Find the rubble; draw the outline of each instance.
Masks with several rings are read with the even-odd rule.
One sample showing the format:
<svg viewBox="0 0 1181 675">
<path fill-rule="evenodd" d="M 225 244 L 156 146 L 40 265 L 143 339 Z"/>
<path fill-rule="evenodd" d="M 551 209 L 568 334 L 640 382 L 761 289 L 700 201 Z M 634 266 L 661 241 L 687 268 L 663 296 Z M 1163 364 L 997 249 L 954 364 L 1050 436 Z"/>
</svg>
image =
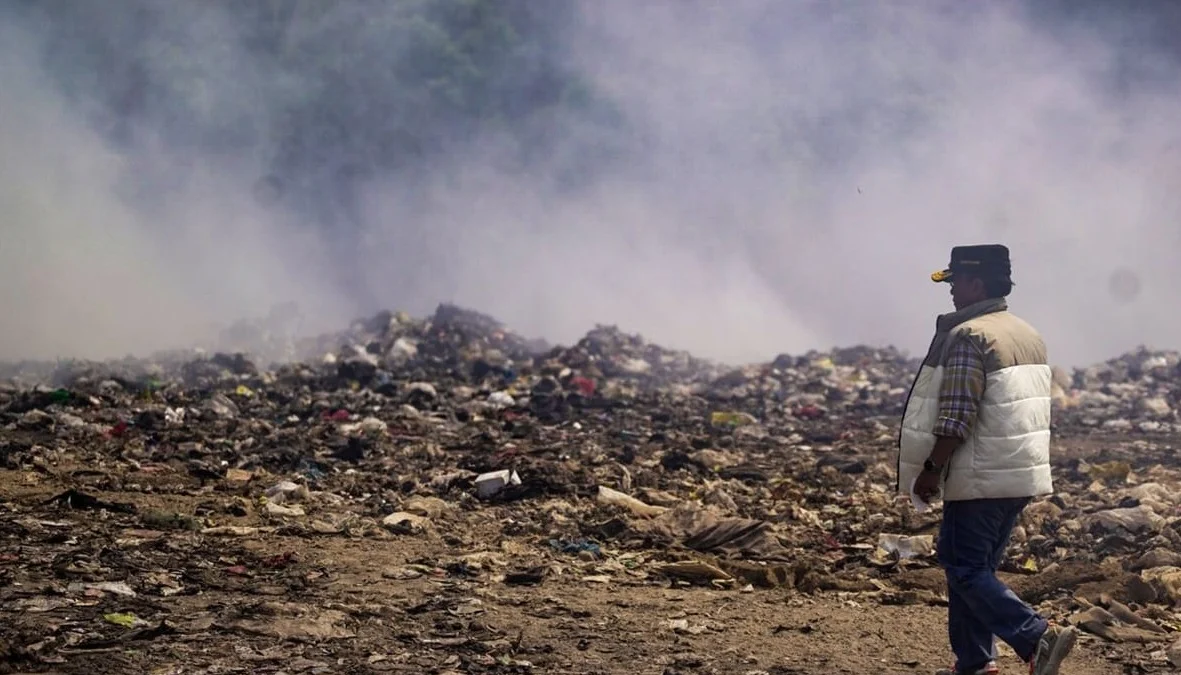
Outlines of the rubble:
<svg viewBox="0 0 1181 675">
<path fill-rule="evenodd" d="M 858 347 L 777 357 L 767 363 L 728 367 L 654 345 L 614 327 L 598 326 L 572 346 L 554 346 L 518 336 L 488 316 L 446 304 L 425 320 L 387 311 L 334 335 L 266 342 L 255 352 L 174 352 L 140 360 L 6 364 L 0 389 L 0 514 L 0 668 L 49 668 L 135 643 L 161 659 L 188 644 L 234 644 L 233 653 L 192 656 L 204 668 L 275 661 L 277 645 L 319 645 L 316 651 L 285 647 L 311 672 L 386 670 L 525 672 L 572 668 L 572 652 L 520 636 L 493 616 L 518 608 L 530 617 L 556 613 L 552 588 L 582 593 L 654 590 L 840 599 L 873 605 L 924 607 L 946 601 L 933 551 L 939 512 L 918 513 L 893 495 L 896 427 L 918 360 L 893 348 Z M 1076 624 L 1132 669 L 1177 662 L 1181 593 L 1181 470 L 1173 456 L 1181 356 L 1142 349 L 1106 363 L 1055 375 L 1056 495 L 1031 505 L 1017 529 L 1002 571 L 1021 595 L 1056 617 Z M 710 618 L 653 618 L 652 629 L 692 642 L 726 630 Z M 233 339 L 249 344 L 252 332 L 240 326 Z M 697 657 L 725 669 L 724 657 Z"/>
</svg>

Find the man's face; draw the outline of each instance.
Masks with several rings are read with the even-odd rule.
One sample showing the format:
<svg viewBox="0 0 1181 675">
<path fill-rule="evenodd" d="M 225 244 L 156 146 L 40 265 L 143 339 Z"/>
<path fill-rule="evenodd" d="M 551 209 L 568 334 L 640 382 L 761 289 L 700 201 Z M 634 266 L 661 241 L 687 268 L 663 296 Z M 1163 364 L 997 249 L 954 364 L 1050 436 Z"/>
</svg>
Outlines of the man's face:
<svg viewBox="0 0 1181 675">
<path fill-rule="evenodd" d="M 955 309 L 962 309 L 985 299 L 984 283 L 979 279 L 958 272 L 951 283 L 951 294 Z"/>
</svg>

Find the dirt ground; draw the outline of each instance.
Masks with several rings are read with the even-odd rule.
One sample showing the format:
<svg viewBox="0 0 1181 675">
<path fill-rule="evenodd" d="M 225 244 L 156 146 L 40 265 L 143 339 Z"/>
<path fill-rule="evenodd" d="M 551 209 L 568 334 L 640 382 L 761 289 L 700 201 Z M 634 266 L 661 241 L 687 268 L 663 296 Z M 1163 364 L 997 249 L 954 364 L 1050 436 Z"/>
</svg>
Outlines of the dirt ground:
<svg viewBox="0 0 1181 675">
<path fill-rule="evenodd" d="M 117 673 L 578 673 L 755 673 L 823 675 L 842 673 L 928 673 L 950 662 L 942 607 L 925 604 L 888 605 L 872 594 L 823 592 L 810 595 L 781 589 L 717 590 L 622 574 L 586 574 L 583 569 L 552 567 L 543 578 L 504 579 L 494 562 L 526 556 L 530 538 L 504 539 L 507 515 L 493 507 L 462 536 L 427 533 L 379 538 L 269 531 L 204 535 L 181 527 L 150 529 L 108 511 L 56 509 L 43 503 L 71 487 L 106 500 L 177 513 L 199 513 L 210 494 L 172 494 L 137 483 L 88 485 L 85 466 L 52 472 L 0 471 L 0 615 L 5 625 L 0 651 L 0 672 Z M 1115 651 L 1096 637 L 1084 635 L 1065 673 L 1084 675 L 1146 672 L 1128 664 L 1128 646 Z M 140 588 L 153 585 L 160 593 L 87 585 L 112 581 L 110 570 L 121 571 Z M 1002 649 L 1002 673 L 1027 672 L 1009 650 Z M 926 569 L 926 579 L 938 586 L 938 570 Z M 1156 647 L 1132 646 L 1142 656 Z M 149 473 L 162 487 L 168 476 Z"/>
</svg>

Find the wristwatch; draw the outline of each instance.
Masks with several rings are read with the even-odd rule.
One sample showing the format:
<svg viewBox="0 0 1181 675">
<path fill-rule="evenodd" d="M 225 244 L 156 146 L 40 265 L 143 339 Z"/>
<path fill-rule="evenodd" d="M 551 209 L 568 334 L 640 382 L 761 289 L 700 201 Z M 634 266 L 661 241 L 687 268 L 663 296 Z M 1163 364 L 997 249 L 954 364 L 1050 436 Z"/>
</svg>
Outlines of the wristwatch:
<svg viewBox="0 0 1181 675">
<path fill-rule="evenodd" d="M 935 464 L 932 460 L 928 459 L 923 462 L 923 471 L 930 473 L 936 473 L 941 472 L 942 466 Z"/>
</svg>

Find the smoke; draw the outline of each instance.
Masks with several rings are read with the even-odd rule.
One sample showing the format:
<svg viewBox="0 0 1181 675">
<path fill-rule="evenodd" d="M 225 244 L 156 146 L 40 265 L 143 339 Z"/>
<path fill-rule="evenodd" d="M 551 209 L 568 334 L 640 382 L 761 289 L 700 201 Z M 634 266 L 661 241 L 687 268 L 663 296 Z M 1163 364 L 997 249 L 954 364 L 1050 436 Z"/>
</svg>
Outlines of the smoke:
<svg viewBox="0 0 1181 675">
<path fill-rule="evenodd" d="M 491 312 L 520 331 L 566 343 L 597 322 L 614 323 L 659 342 L 728 361 L 762 360 L 776 353 L 864 342 L 922 350 L 938 314 L 951 308 L 947 288 L 927 280 L 955 244 L 1001 242 L 1013 250 L 1015 311 L 1042 329 L 1056 362 L 1078 365 L 1140 345 L 1175 346 L 1181 318 L 1164 309 L 1181 274 L 1171 262 L 1181 235 L 1177 222 L 1178 72 L 1170 58 L 1143 45 L 1132 55 L 1110 36 L 1080 25 L 1037 21 L 1018 4 L 861 3 L 697 2 L 584 2 L 564 43 L 564 59 L 620 113 L 617 126 L 536 123 L 529 131 L 556 151 L 524 171 L 505 158 L 521 154 L 520 140 L 490 125 L 471 143 L 415 171 L 376 171 L 355 182 L 355 230 L 325 229 L 307 209 L 272 207 L 256 198 L 256 182 L 273 159 L 281 112 L 292 97 L 319 95 L 246 49 L 228 17 L 178 0 L 166 1 L 168 22 L 136 50 L 183 50 L 201 85 L 176 90 L 218 135 L 188 138 L 192 120 L 175 111 L 131 130 L 137 142 L 116 145 L 95 125 L 98 90 L 48 74 L 45 28 L 16 16 L 0 32 L 0 248 L 0 357 L 105 356 L 188 343 L 212 324 L 265 312 L 272 303 L 296 299 L 318 329 L 381 306 L 424 313 L 443 300 Z M 375 10 L 345 7 L 325 13 L 342 46 L 377 44 Z M 119 53 L 121 29 L 96 20 L 92 30 L 109 32 L 115 62 L 159 68 L 149 53 Z M 582 156 L 602 147 L 622 155 L 607 171 L 574 170 Z M 382 106 L 384 74 L 372 68 L 373 105 Z M 164 76 L 191 83 L 193 74 L 174 64 Z"/>
<path fill-rule="evenodd" d="M 132 153 L 109 143 L 93 124 L 94 102 L 57 87 L 41 67 L 39 33 L 26 23 L 0 22 L 0 158 L 0 308 L 5 313 L 0 335 L 0 356 L 8 358 L 108 357 L 190 345 L 213 338 L 218 323 L 265 313 L 276 301 L 305 297 L 325 311 L 322 298 L 335 293 L 323 285 L 325 265 L 336 262 L 317 257 L 318 237 L 261 211 L 243 178 L 258 170 L 247 156 L 202 155 L 170 150 L 147 130 Z"/>
</svg>

